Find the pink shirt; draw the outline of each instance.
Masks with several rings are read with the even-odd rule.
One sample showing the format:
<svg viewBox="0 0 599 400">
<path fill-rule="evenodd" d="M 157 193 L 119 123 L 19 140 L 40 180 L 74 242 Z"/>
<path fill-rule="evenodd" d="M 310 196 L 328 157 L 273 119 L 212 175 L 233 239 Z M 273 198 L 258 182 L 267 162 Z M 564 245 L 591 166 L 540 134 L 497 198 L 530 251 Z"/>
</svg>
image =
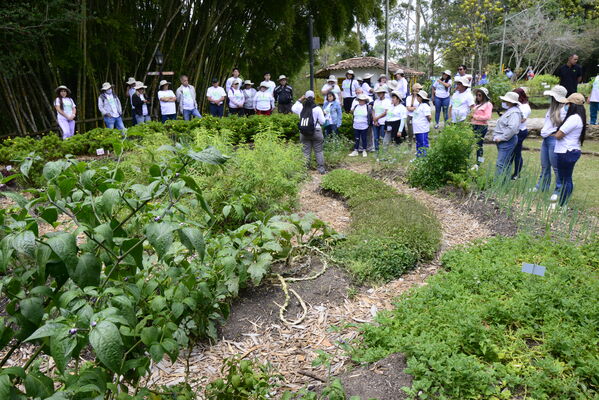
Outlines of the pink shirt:
<svg viewBox="0 0 599 400">
<path fill-rule="evenodd" d="M 481 105 L 474 105 L 471 123 L 475 125 L 487 125 L 489 120 L 490 120 L 492 115 L 493 107 L 491 102 L 487 101 L 487 102 Z"/>
</svg>

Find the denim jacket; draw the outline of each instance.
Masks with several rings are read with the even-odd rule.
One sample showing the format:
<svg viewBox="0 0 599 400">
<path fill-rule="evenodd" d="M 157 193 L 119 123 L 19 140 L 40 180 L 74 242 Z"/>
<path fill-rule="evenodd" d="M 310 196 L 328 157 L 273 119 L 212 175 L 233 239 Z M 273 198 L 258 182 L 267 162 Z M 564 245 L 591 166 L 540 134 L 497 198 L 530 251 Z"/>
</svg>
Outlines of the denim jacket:
<svg viewBox="0 0 599 400">
<path fill-rule="evenodd" d="M 499 119 L 494 130 L 493 136 L 493 140 L 506 141 L 510 140 L 514 136 L 519 133 L 519 128 L 522 118 L 522 114 L 518 106 L 513 106 L 507 110 Z"/>
<path fill-rule="evenodd" d="M 330 104 L 330 109 L 331 121 L 332 119 L 334 125 L 338 127 L 340 127 L 342 123 L 342 110 L 339 102 L 335 101 L 331 102 L 325 101 L 323 108 L 323 110 L 327 110 L 328 105 Z"/>
</svg>

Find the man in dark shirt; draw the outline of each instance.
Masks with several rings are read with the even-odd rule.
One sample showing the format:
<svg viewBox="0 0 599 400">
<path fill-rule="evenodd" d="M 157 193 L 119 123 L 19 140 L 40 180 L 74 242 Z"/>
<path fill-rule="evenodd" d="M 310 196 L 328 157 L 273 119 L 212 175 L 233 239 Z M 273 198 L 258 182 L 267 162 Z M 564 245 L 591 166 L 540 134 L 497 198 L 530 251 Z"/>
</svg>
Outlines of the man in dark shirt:
<svg viewBox="0 0 599 400">
<path fill-rule="evenodd" d="M 577 92 L 577 85 L 581 82 L 582 78 L 582 68 L 577 64 L 578 60 L 578 55 L 572 54 L 568 59 L 567 63 L 563 65 L 557 69 L 554 75 L 560 78 L 560 85 L 567 89 L 567 96 L 573 93 Z"/>
<path fill-rule="evenodd" d="M 291 108 L 293 103 L 293 91 L 292 87 L 287 84 L 287 78 L 284 74 L 279 77 L 279 85 L 274 89 L 273 96 L 278 105 L 278 109 L 279 113 L 287 114 L 291 112 Z"/>
</svg>

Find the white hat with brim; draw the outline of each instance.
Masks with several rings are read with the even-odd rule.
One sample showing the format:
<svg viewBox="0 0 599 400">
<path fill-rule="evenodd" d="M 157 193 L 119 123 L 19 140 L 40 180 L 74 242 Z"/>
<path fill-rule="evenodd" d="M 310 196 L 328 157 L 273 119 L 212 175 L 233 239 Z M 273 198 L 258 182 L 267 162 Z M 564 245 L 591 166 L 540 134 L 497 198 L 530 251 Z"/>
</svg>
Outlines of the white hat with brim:
<svg viewBox="0 0 599 400">
<path fill-rule="evenodd" d="M 450 70 L 446 70 L 442 72 L 444 73 L 442 74 L 445 74 L 451 77 L 451 72 Z"/>
<path fill-rule="evenodd" d="M 387 93 L 388 91 L 387 85 L 381 85 L 376 89 L 373 91 L 376 93 Z"/>
<path fill-rule="evenodd" d="M 379 81 L 383 78 L 387 79 L 386 78 L 388 77 L 384 74 L 380 74 L 378 80 Z"/>
<path fill-rule="evenodd" d="M 488 100 L 489 98 L 489 92 L 487 88 L 483 87 L 479 87 L 474 90 L 476 94 L 476 92 L 481 92 L 485 95 Z"/>
<path fill-rule="evenodd" d="M 142 83 L 143 82 L 138 81 L 137 81 L 134 88 L 135 90 L 144 89 L 148 87 L 146 86 Z"/>
<path fill-rule="evenodd" d="M 402 69 L 398 69 L 395 73 L 395 75 L 401 74 L 405 74 L 404 70 Z"/>
<path fill-rule="evenodd" d="M 394 81 L 388 81 L 387 84 L 388 88 L 393 91 L 394 90 L 398 89 L 399 85 L 398 82 Z"/>
<path fill-rule="evenodd" d="M 264 83 L 261 83 L 259 87 L 260 88 L 262 88 L 263 87 L 268 89 L 268 85 Z"/>
<path fill-rule="evenodd" d="M 333 75 L 330 75 L 327 81 L 328 82 L 337 82 L 337 78 Z"/>
<path fill-rule="evenodd" d="M 136 81 L 134 77 L 129 77 L 127 81 L 126 82 L 127 85 L 133 85 L 137 82 Z"/>
<path fill-rule="evenodd" d="M 459 77 L 455 78 L 455 82 L 458 83 L 459 83 L 466 87 L 470 87 L 471 86 L 470 81 L 467 77 L 463 76 L 465 77 Z"/>
<path fill-rule="evenodd" d="M 427 92 L 423 90 L 421 90 L 416 94 L 419 96 L 424 100 L 429 100 Z"/>
<path fill-rule="evenodd" d="M 509 92 L 504 95 L 506 96 L 500 96 L 499 98 L 504 101 L 510 103 L 520 105 L 519 99 L 519 95 L 517 93 L 513 92 Z"/>
<path fill-rule="evenodd" d="M 357 76 L 354 78 L 358 81 L 362 81 L 365 79 L 361 76 Z"/>
<path fill-rule="evenodd" d="M 254 85 L 253 81 L 252 83 L 251 80 L 245 80 L 244 83 L 244 85 Z"/>
<path fill-rule="evenodd" d="M 395 96 L 399 99 L 401 100 L 402 98 L 400 92 L 396 90 L 395 90 L 391 92 L 391 96 Z"/>
<path fill-rule="evenodd" d="M 363 78 L 366 79 L 370 79 L 373 75 L 372 73 L 367 73 L 363 75 Z"/>
<path fill-rule="evenodd" d="M 170 85 L 170 82 L 169 82 L 165 80 L 161 80 L 159 84 L 159 87 L 161 87 L 165 85 Z"/>
<path fill-rule="evenodd" d="M 111 88 L 113 86 L 110 83 L 106 82 L 102 84 L 101 91 L 105 91 Z"/>
<path fill-rule="evenodd" d="M 284 75 L 280 75 L 278 79 L 278 81 L 285 80 L 287 80 L 287 77 Z"/>
<path fill-rule="evenodd" d="M 585 96 L 580 93 L 574 93 L 567 97 L 566 102 L 569 103 L 579 105 L 584 105 L 585 101 Z"/>
<path fill-rule="evenodd" d="M 566 103 L 567 89 L 560 85 L 554 85 L 550 90 L 542 92 L 544 96 L 550 96 L 554 98 L 557 102 L 562 103 Z"/>
<path fill-rule="evenodd" d="M 349 69 L 351 70 L 347 70 L 346 75 L 351 74 L 351 75 L 355 75 L 353 70 Z"/>
<path fill-rule="evenodd" d="M 412 85 L 412 90 L 414 91 L 418 91 L 422 89 L 424 87 L 419 83 L 417 82 Z"/>
<path fill-rule="evenodd" d="M 356 97 L 358 99 L 356 100 L 363 101 L 368 101 L 369 99 L 369 97 L 365 94 L 361 94 Z"/>
<path fill-rule="evenodd" d="M 242 80 L 238 78 L 232 81 L 232 85 L 237 84 L 242 84 Z"/>
<path fill-rule="evenodd" d="M 61 85 L 57 87 L 55 91 L 58 93 L 62 90 L 66 90 L 69 95 L 71 93 L 70 89 L 68 89 L 65 85 Z"/>
</svg>

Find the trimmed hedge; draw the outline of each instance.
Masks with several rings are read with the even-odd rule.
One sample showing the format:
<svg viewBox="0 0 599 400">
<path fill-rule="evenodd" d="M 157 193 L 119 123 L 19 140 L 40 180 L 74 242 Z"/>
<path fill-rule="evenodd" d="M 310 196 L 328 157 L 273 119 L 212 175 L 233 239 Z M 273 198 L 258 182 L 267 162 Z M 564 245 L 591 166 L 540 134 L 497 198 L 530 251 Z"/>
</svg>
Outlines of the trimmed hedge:
<svg viewBox="0 0 599 400">
<path fill-rule="evenodd" d="M 398 277 L 416 265 L 418 261 L 424 261 L 432 259 L 440 247 L 441 235 L 441 227 L 436 217 L 428 208 L 411 197 L 397 193 L 395 189 L 378 180 L 362 174 L 340 169 L 335 170 L 324 176 L 321 185 L 323 189 L 331 191 L 346 199 L 352 215 L 351 229 L 346 241 L 340 243 L 335 250 L 335 256 L 346 264 L 357 280 L 376 282 L 387 281 Z"/>
</svg>

